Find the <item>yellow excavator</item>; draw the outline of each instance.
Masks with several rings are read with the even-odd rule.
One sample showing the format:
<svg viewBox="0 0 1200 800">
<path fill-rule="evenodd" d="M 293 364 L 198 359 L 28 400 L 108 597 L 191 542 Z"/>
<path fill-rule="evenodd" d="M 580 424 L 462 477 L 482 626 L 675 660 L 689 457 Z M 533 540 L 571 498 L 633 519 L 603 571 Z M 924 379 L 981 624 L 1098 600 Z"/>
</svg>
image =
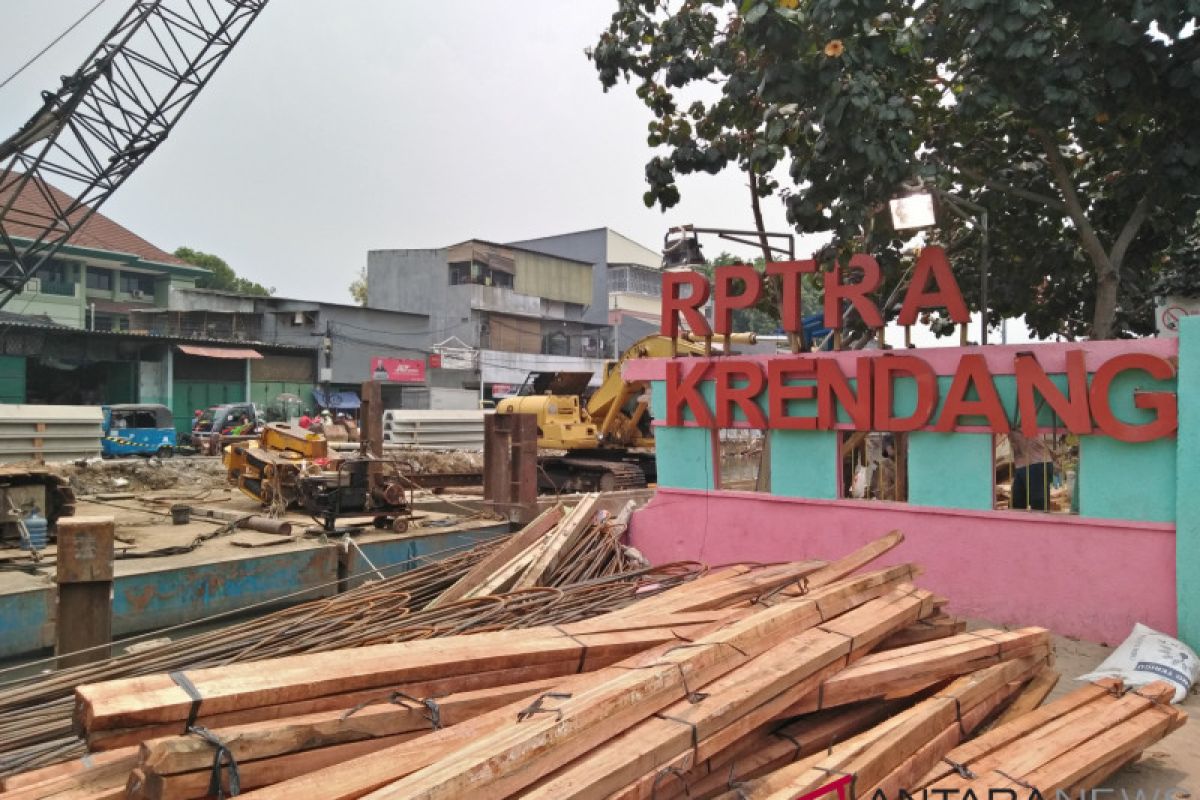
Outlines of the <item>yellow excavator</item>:
<svg viewBox="0 0 1200 800">
<path fill-rule="evenodd" d="M 539 450 L 566 451 L 563 455 L 539 454 L 539 484 L 541 489 L 559 491 L 602 491 L 644 487 L 655 480 L 654 437 L 649 410 L 649 383 L 642 381 L 624 381 L 621 367 L 632 359 L 705 355 L 705 341 L 686 334 L 675 340 L 658 334 L 641 338 L 617 359 L 606 363 L 601 384 L 585 401 L 584 396 L 593 375 L 588 372 L 531 372 L 517 395 L 498 402 L 496 414 L 536 414 Z M 753 344 L 757 339 L 754 333 L 734 333 L 729 340 L 735 344 Z M 712 347 L 719 348 L 724 339 L 715 337 Z"/>
</svg>

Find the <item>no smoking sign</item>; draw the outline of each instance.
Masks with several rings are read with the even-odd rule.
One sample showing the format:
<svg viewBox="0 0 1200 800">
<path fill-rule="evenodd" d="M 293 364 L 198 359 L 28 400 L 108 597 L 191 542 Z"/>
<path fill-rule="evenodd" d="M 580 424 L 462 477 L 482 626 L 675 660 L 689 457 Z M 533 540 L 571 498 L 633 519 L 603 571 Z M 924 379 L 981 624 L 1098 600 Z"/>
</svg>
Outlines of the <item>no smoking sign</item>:
<svg viewBox="0 0 1200 800">
<path fill-rule="evenodd" d="M 1189 316 L 1189 311 L 1179 306 L 1172 305 L 1164 308 L 1161 313 L 1161 324 L 1164 329 L 1173 332 L 1178 332 L 1180 319 L 1185 316 Z"/>
</svg>

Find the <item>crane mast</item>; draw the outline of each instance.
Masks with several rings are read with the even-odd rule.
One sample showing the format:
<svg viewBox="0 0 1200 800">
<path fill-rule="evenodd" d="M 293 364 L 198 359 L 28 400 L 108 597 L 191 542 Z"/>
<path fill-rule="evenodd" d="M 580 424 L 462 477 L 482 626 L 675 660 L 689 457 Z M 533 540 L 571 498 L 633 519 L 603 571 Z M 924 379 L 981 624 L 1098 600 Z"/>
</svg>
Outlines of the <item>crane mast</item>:
<svg viewBox="0 0 1200 800">
<path fill-rule="evenodd" d="M 268 0 L 137 0 L 74 73 L 63 77 L 60 89 L 42 92 L 42 106 L 14 135 L 0 143 L 0 308 L 4 307 L 158 147 L 266 5 Z M 52 183 L 73 198 L 69 203 L 59 202 L 47 186 Z M 18 199 L 32 191 L 40 202 L 18 205 Z"/>
</svg>

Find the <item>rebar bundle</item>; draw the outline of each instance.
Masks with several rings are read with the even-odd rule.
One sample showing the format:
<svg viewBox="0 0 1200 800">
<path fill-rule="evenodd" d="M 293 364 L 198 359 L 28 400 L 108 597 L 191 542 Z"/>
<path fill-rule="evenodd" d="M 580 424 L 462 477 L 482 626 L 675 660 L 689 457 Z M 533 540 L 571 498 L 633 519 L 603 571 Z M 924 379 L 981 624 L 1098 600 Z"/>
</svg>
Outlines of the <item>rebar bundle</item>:
<svg viewBox="0 0 1200 800">
<path fill-rule="evenodd" d="M 640 598 L 692 579 L 705 570 L 697 563 L 669 564 L 654 568 L 632 569 L 610 525 L 595 524 L 546 583 L 551 585 L 455 602 L 432 609 L 425 608 L 505 539 L 496 539 L 382 580 L 368 582 L 346 592 L 170 642 L 147 652 L 125 654 L 92 664 L 0 683 L 0 777 L 85 754 L 85 744 L 72 733 L 71 716 L 75 686 L 108 680 L 391 642 L 572 622 L 617 609 Z"/>
</svg>

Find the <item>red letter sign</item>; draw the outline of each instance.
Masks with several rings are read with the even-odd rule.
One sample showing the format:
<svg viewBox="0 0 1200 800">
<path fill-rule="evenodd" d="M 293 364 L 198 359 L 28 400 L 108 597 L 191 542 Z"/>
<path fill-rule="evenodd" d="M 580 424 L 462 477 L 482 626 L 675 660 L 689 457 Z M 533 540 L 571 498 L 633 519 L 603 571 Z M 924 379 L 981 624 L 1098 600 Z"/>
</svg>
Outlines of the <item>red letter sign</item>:
<svg viewBox="0 0 1200 800">
<path fill-rule="evenodd" d="M 710 286 L 702 274 L 689 271 L 676 272 L 669 271 L 662 274 L 662 310 L 661 331 L 664 336 L 675 338 L 679 333 L 679 313 L 685 319 L 691 332 L 699 336 L 709 336 L 712 332 L 700 309 L 707 303 L 710 295 Z M 685 285 L 691 287 L 690 297 L 680 297 L 680 288 Z"/>
<path fill-rule="evenodd" d="M 722 360 L 715 365 L 716 395 L 716 423 L 718 428 L 729 428 L 734 427 L 733 405 L 740 407 L 750 426 L 757 429 L 767 429 L 767 422 L 762 410 L 754 399 L 761 392 L 766 382 L 761 367 L 754 361 L 734 361 Z M 739 387 L 734 385 L 734 379 L 741 379 L 747 382 L 747 386 Z"/>
<path fill-rule="evenodd" d="M 866 254 L 856 254 L 851 257 L 849 267 L 863 270 L 863 280 L 854 284 L 841 284 L 840 268 L 836 267 L 827 273 L 824 296 L 824 323 L 827 328 L 840 329 L 843 324 L 843 313 L 842 300 L 849 300 L 858 311 L 865 324 L 870 327 L 882 327 L 884 323 L 878 308 L 866 295 L 876 290 L 882 282 L 882 275 L 877 259 Z"/>
<path fill-rule="evenodd" d="M 682 374 L 687 360 L 669 360 L 666 365 L 666 382 L 667 425 L 676 427 L 684 425 L 683 406 L 691 408 L 698 426 L 711 428 L 715 426 L 713 416 L 699 390 L 699 382 L 707 373 L 707 364 L 703 362 L 697 363 L 687 372 L 686 376 Z"/>
<path fill-rule="evenodd" d="M 833 399 L 849 414 L 854 430 L 871 430 L 871 404 L 872 400 L 871 381 L 872 367 L 870 358 L 859 358 L 857 362 L 857 397 L 836 361 L 832 359 L 822 359 L 817 362 L 818 427 L 823 430 L 833 430 L 838 421 Z"/>
<path fill-rule="evenodd" d="M 802 274 L 816 272 L 816 262 L 811 259 L 798 261 L 770 262 L 766 265 L 766 275 L 777 275 L 781 277 L 781 326 L 786 333 L 803 334 L 802 307 Z"/>
<path fill-rule="evenodd" d="M 774 429 L 789 430 L 816 430 L 817 422 L 816 417 L 796 417 L 787 414 L 787 400 L 812 400 L 816 393 L 816 386 L 812 384 L 793 386 L 784 383 L 789 377 L 804 377 L 813 375 L 815 361 L 810 359 L 793 359 L 785 360 L 773 359 L 768 362 L 768 394 L 770 427 Z"/>
<path fill-rule="evenodd" d="M 758 302 L 762 291 L 761 278 L 757 271 L 750 265 L 729 265 L 717 267 L 715 271 L 716 294 L 715 299 L 715 332 L 720 335 L 726 335 L 733 332 L 732 320 L 733 310 L 752 307 Z M 744 285 L 742 292 L 738 294 L 733 294 L 733 286 L 740 279 Z"/>
<path fill-rule="evenodd" d="M 898 320 L 901 325 L 914 325 L 920 309 L 945 307 L 951 319 L 957 323 L 969 322 L 970 317 L 957 282 L 954 278 L 945 252 L 941 247 L 931 246 L 923 249 L 916 263 L 914 274 L 907 291 Z M 934 288 L 927 292 L 926 288 L 931 277 L 934 281 Z"/>
<path fill-rule="evenodd" d="M 1084 352 L 1080 349 L 1066 353 L 1066 366 L 1069 396 L 1065 396 L 1050 379 L 1045 371 L 1032 353 L 1019 353 L 1015 361 L 1015 372 L 1021 433 L 1028 437 L 1035 437 L 1038 431 L 1037 412 L 1034 396 L 1035 389 L 1060 419 L 1069 432 L 1075 434 L 1091 434 L 1094 430 L 1089 409 L 1088 386 Z"/>
<path fill-rule="evenodd" d="M 874 414 L 874 429 L 878 431 L 904 432 L 918 430 L 927 425 L 936 407 L 938 392 L 935 373 L 927 363 L 915 357 L 889 354 L 874 359 L 875 372 L 873 381 L 875 401 Z M 912 415 L 906 418 L 893 417 L 893 377 L 896 373 L 909 375 L 915 379 L 917 387 L 917 398 L 916 407 Z"/>
<path fill-rule="evenodd" d="M 988 421 L 988 426 L 995 433 L 1009 432 L 1009 424 L 984 356 L 980 354 L 963 355 L 957 366 L 953 380 L 947 394 L 940 418 L 934 429 L 938 431 L 952 431 L 958 427 L 958 419 L 963 416 L 984 416 Z M 969 400 L 966 395 L 973 383 L 978 394 L 978 400 Z"/>
<path fill-rule="evenodd" d="M 1113 412 L 1109 400 L 1110 386 L 1118 374 L 1127 370 L 1140 370 L 1159 380 L 1171 378 L 1176 374 L 1172 364 L 1163 358 L 1149 354 L 1131 353 L 1116 356 L 1102 364 L 1094 374 L 1091 387 L 1091 402 L 1092 412 L 1101 432 L 1121 441 L 1132 442 L 1145 442 L 1169 435 L 1178 428 L 1177 396 L 1170 392 L 1137 392 L 1134 397 L 1134 407 L 1156 411 L 1153 422 L 1141 424 L 1131 424 L 1120 421 Z"/>
</svg>

